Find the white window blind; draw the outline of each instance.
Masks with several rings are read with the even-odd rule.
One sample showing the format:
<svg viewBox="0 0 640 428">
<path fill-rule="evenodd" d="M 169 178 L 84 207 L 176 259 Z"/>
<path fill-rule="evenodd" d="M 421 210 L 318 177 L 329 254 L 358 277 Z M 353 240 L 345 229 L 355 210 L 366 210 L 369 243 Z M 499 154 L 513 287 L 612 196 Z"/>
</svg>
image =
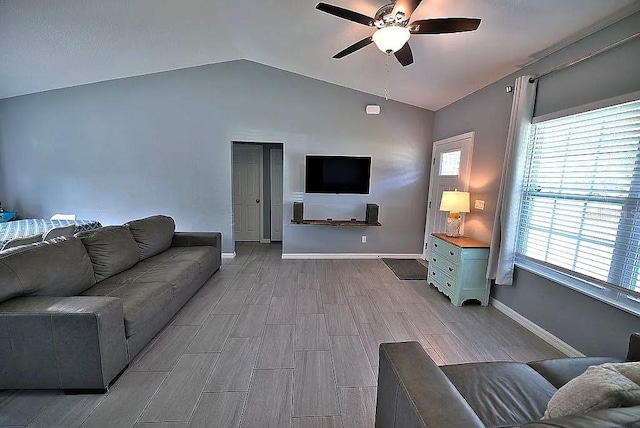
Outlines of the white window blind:
<svg viewBox="0 0 640 428">
<path fill-rule="evenodd" d="M 518 238 L 518 252 L 530 259 L 539 261 L 579 278 L 584 278 L 615 297 L 640 301 L 640 100 L 533 124 L 531 128 Z"/>
</svg>

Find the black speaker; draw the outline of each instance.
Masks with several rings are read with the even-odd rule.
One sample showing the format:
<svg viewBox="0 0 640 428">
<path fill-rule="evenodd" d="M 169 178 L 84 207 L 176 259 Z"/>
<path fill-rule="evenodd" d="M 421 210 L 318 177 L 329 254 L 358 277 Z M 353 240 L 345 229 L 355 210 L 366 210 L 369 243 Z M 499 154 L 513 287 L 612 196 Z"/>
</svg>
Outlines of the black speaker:
<svg viewBox="0 0 640 428">
<path fill-rule="evenodd" d="M 294 202 L 293 205 L 293 221 L 296 222 L 302 222 L 303 220 L 303 203 L 301 202 Z"/>
<path fill-rule="evenodd" d="M 365 222 L 368 224 L 377 224 L 378 222 L 379 210 L 379 206 L 376 204 L 367 204 L 366 207 L 366 211 Z"/>
</svg>

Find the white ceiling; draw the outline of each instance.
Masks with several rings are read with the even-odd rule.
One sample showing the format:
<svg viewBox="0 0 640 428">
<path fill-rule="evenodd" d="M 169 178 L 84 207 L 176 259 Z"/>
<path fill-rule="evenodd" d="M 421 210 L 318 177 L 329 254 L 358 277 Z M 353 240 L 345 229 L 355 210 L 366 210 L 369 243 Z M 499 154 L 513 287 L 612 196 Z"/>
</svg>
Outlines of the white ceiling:
<svg viewBox="0 0 640 428">
<path fill-rule="evenodd" d="M 335 53 L 372 33 L 372 29 L 315 10 L 316 0 L 55 0 L 0 0 L 0 98 L 107 80 L 239 59 L 246 59 L 376 95 L 383 95 L 386 77 L 386 56 L 372 45 L 341 60 L 331 59 Z M 391 57 L 389 77 L 389 96 L 393 99 L 435 111 L 516 70 L 540 52 L 586 31 L 605 19 L 638 9 L 638 0 L 424 0 L 412 16 L 412 20 L 440 17 L 477 17 L 483 20 L 476 32 L 445 35 L 413 36 L 410 41 L 415 63 L 404 69 Z M 385 0 L 326 0 L 332 4 L 373 16 Z"/>
</svg>

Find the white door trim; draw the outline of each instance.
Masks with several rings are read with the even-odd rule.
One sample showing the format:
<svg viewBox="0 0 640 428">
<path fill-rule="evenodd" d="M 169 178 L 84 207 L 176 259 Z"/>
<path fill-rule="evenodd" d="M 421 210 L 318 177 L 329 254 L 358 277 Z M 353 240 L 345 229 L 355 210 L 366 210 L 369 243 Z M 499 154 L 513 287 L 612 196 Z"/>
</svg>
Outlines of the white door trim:
<svg viewBox="0 0 640 428">
<path fill-rule="evenodd" d="M 259 238 L 258 243 L 264 238 L 264 209 L 263 205 L 264 195 L 264 146 L 260 144 L 257 144 L 260 149 L 260 153 L 259 158 L 260 158 L 259 173 L 259 201 L 258 205 L 259 213 Z"/>
<path fill-rule="evenodd" d="M 469 145 L 469 154 L 471 158 L 469 162 L 469 166 L 463 178 L 464 184 L 462 190 L 467 192 L 469 186 L 473 152 L 475 131 L 470 132 L 466 133 L 440 140 L 434 142 L 432 149 L 430 177 L 428 195 L 428 204 L 432 203 L 432 210 L 427 207 L 427 213 L 425 225 L 425 231 L 422 258 L 426 260 L 428 251 L 428 245 L 430 233 L 429 226 L 432 214 L 437 208 L 432 202 L 438 202 L 436 201 L 432 201 L 433 191 L 433 185 L 436 172 L 435 163 L 435 159 L 436 147 L 461 140 L 470 140 Z M 461 233 L 464 233 L 464 221 L 461 226 Z"/>
<path fill-rule="evenodd" d="M 284 193 L 284 152 L 283 148 L 272 148 L 270 151 L 270 190 L 271 194 L 270 203 L 270 207 L 271 213 L 270 218 L 271 222 L 270 227 L 270 231 L 271 241 L 282 241 L 284 212 L 283 211 L 283 207 L 284 203 L 283 199 Z M 276 220 L 280 223 L 280 234 L 279 239 L 274 239 L 274 229 L 273 231 L 274 217 L 274 189 L 276 189 L 281 193 L 280 198 L 281 212 L 280 218 Z M 281 162 L 280 180 L 279 180 L 281 187 L 278 189 L 274 184 L 274 152 L 279 154 Z"/>
</svg>

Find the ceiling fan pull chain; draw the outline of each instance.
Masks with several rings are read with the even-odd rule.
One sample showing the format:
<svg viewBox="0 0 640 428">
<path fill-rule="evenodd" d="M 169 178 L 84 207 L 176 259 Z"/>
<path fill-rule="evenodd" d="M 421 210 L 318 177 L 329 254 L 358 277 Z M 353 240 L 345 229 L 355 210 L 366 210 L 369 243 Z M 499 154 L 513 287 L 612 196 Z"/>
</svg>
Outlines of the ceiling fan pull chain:
<svg viewBox="0 0 640 428">
<path fill-rule="evenodd" d="M 390 77 L 390 62 L 391 52 L 387 53 L 386 64 L 385 88 L 384 91 L 385 96 L 385 100 L 388 101 L 388 89 Z"/>
</svg>

